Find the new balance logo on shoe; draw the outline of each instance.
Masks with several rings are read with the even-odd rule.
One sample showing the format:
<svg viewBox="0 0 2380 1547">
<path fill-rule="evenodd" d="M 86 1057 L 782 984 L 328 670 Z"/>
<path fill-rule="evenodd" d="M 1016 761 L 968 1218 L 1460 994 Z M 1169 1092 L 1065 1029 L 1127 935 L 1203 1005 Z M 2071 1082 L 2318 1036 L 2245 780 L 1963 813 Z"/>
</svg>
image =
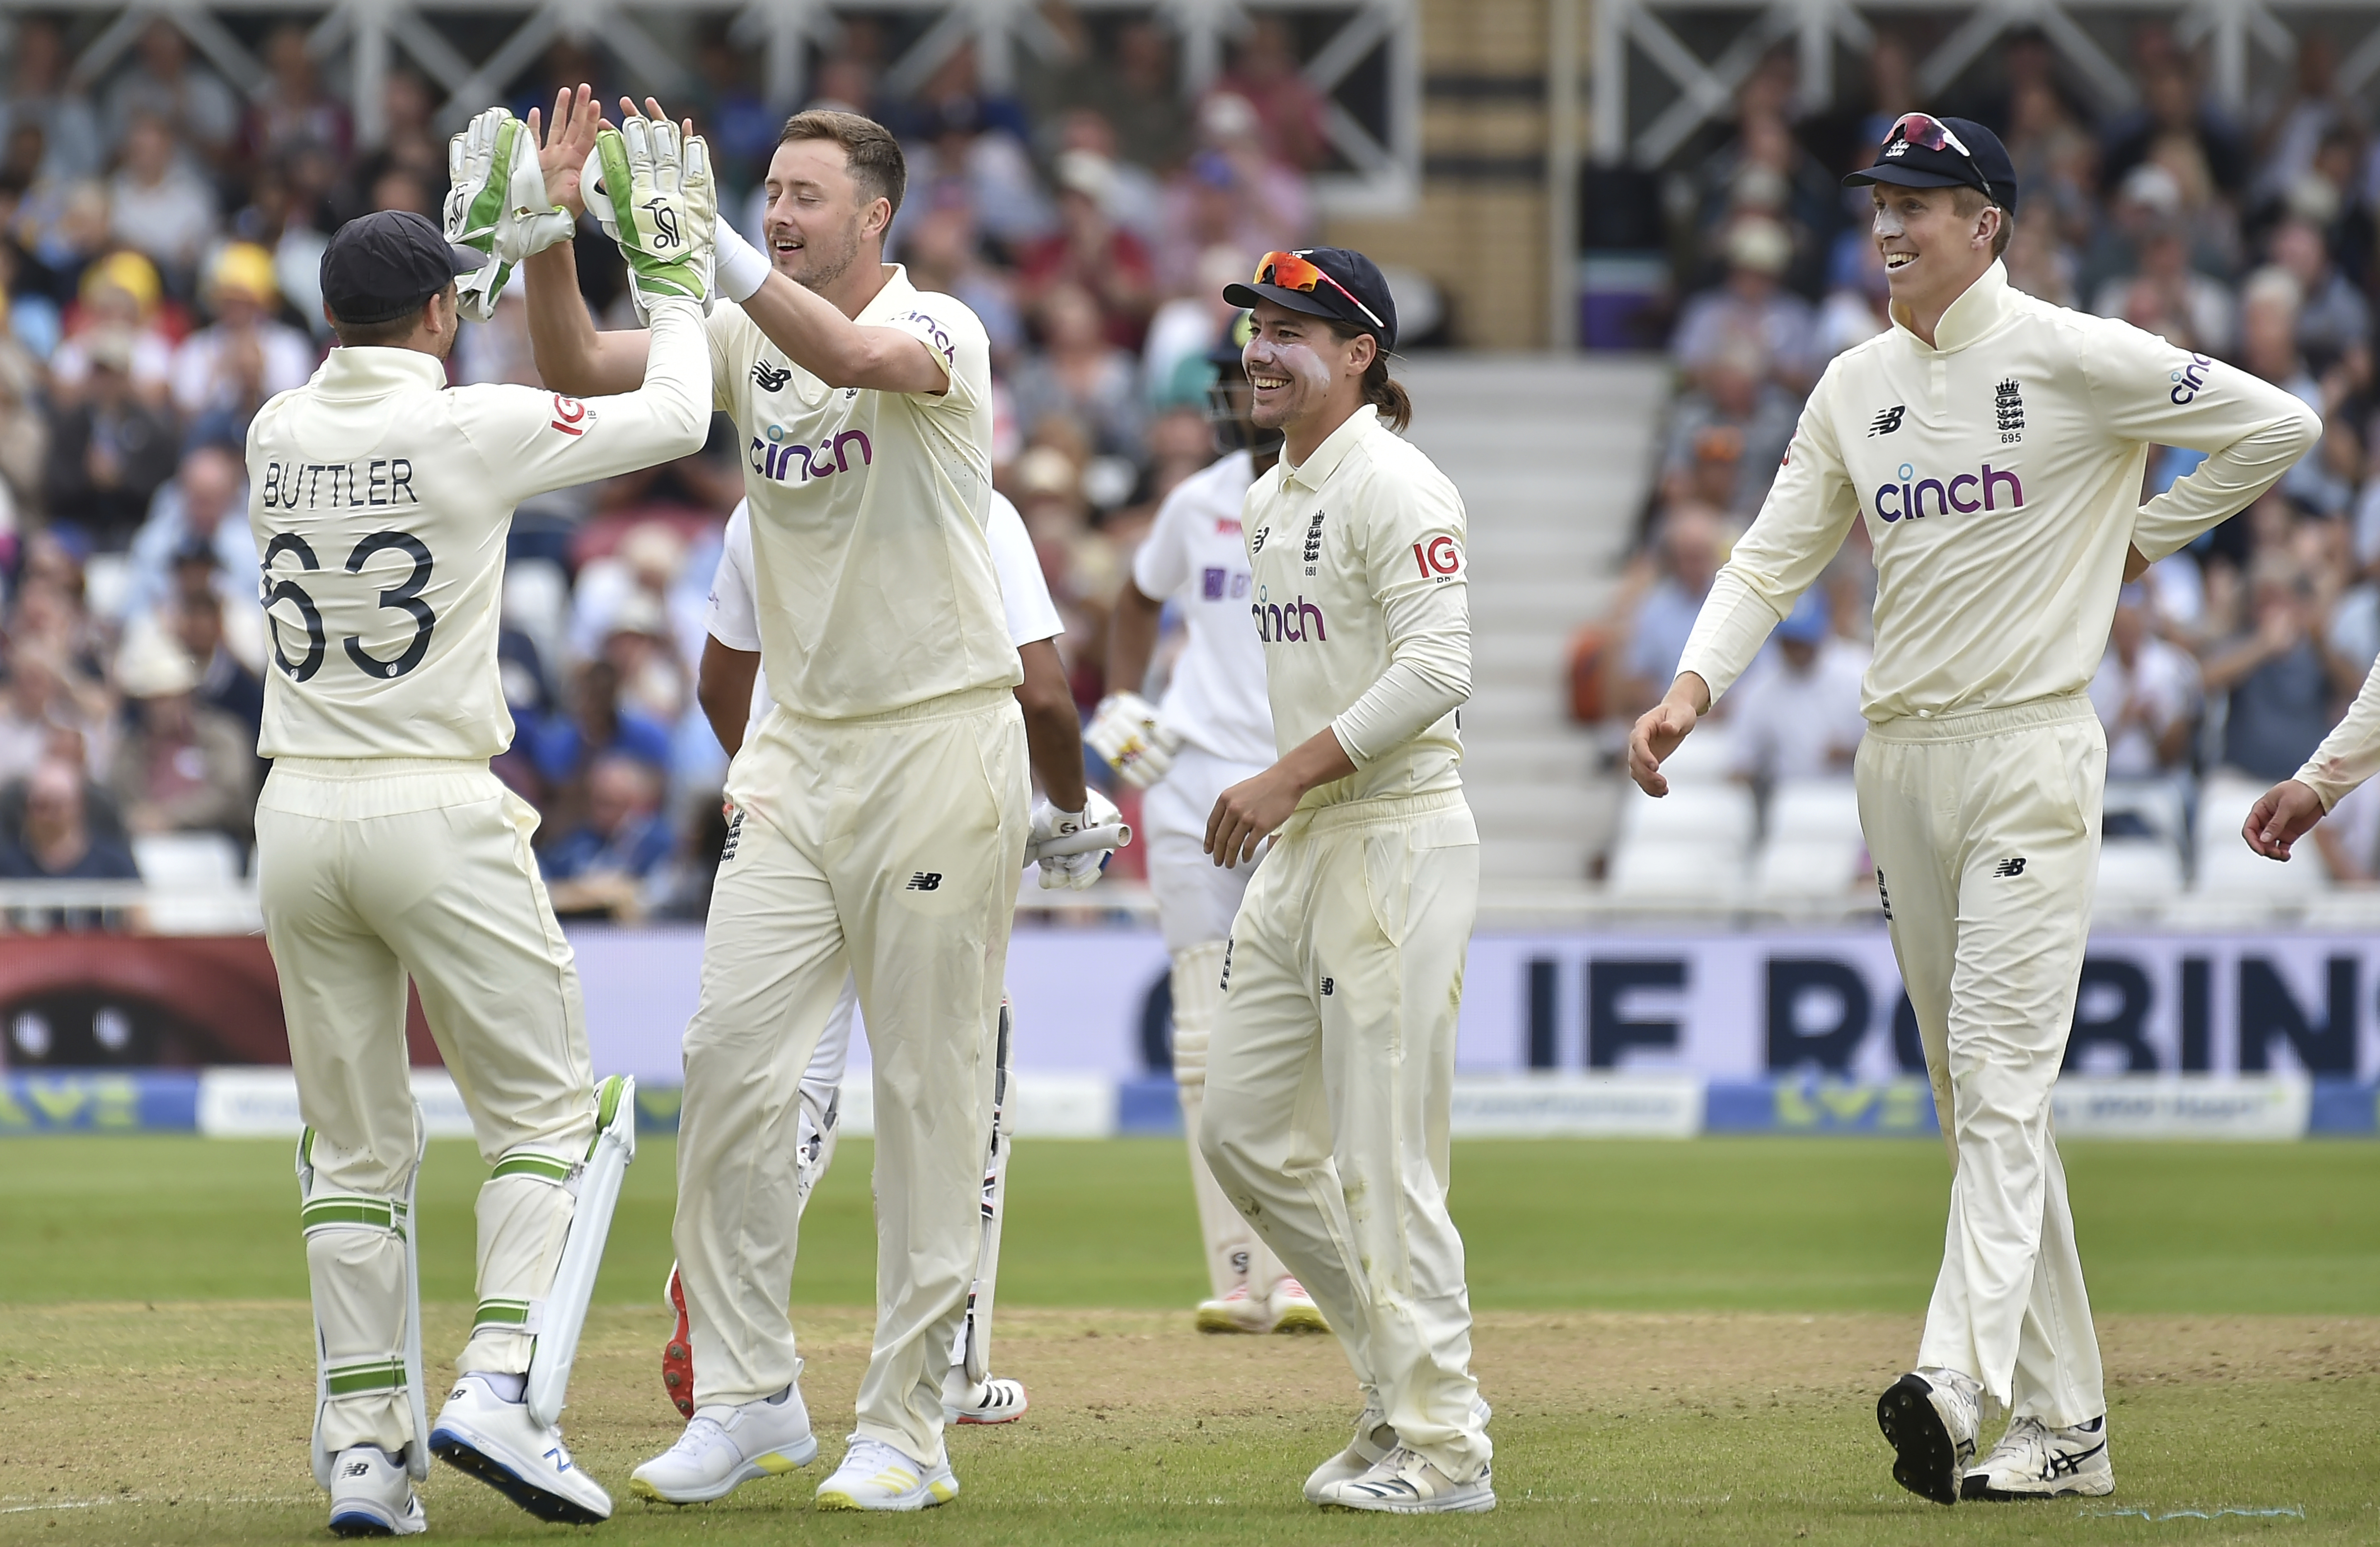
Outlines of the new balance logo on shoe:
<svg viewBox="0 0 2380 1547">
<path fill-rule="evenodd" d="M 2025 871 L 2026 859 L 2019 857 L 2003 860 L 1995 869 L 1993 873 L 1996 878 L 2011 878 L 2020 876 Z"/>
<path fill-rule="evenodd" d="M 368 1475 L 370 1469 L 369 1464 L 361 1459 L 349 1463 L 345 1469 L 344 1475 L 350 1478 L 360 1478 Z"/>
<path fill-rule="evenodd" d="M 942 872 L 934 872 L 916 871 L 904 888 L 907 891 L 930 892 L 938 889 L 943 878 Z"/>
<path fill-rule="evenodd" d="M 773 394 L 783 389 L 790 380 L 790 369 L 772 368 L 764 360 L 755 362 L 752 372 L 753 383 L 763 391 Z"/>
<path fill-rule="evenodd" d="M 1901 425 L 1906 408 L 1905 404 L 1881 410 L 1876 414 L 1867 432 L 1869 438 L 1895 432 Z"/>
</svg>

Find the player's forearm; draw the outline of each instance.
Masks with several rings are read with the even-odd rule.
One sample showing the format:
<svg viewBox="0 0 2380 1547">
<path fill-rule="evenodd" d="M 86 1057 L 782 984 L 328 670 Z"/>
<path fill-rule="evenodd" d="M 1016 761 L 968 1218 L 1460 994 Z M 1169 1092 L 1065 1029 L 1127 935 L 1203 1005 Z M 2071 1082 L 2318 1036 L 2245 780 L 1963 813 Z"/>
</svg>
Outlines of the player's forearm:
<svg viewBox="0 0 2380 1547">
<path fill-rule="evenodd" d="M 2193 471 L 2143 506 L 2135 518 L 2131 545 L 2151 561 L 2168 556 L 2210 529 L 2250 506 L 2272 488 L 2320 439 L 2321 422 L 2313 411 L 2292 396 L 2266 387 L 2275 412 L 2235 439 L 2215 450 Z"/>
<path fill-rule="evenodd" d="M 566 474 L 570 483 L 620 475 L 690 455 L 700 449 L 708 436 L 711 394 L 710 359 L 699 311 L 693 302 L 680 298 L 657 301 L 650 310 L 650 350 L 641 374 L 642 385 L 588 404 L 586 432 L 561 453 L 565 460 L 522 462 L 514 469 L 526 482 L 519 493 L 554 486 L 553 476 Z"/>
<path fill-rule="evenodd" d="M 2325 812 L 2380 770 L 2380 669 L 2368 676 L 2345 717 L 2331 730 L 2294 777 L 2316 794 Z"/>
<path fill-rule="evenodd" d="M 756 293 L 741 303 L 746 314 L 788 359 L 833 388 L 854 387 L 905 393 L 940 393 L 947 386 L 947 377 L 926 346 L 911 335 L 890 328 L 859 325 L 818 294 L 773 271 Z"/>
<path fill-rule="evenodd" d="M 580 397 L 610 396 L 634 391 L 643 382 L 648 345 L 642 333 L 601 334 L 578 288 L 573 242 L 563 242 L 528 257 L 521 266 L 526 282 L 528 321 L 533 357 L 541 382 L 552 391 Z"/>
<path fill-rule="evenodd" d="M 1019 649 L 1025 679 L 1014 691 L 1024 714 L 1029 760 L 1050 802 L 1064 812 L 1081 812 L 1087 805 L 1080 723 L 1062 661 L 1051 640 L 1031 641 Z"/>
<path fill-rule="evenodd" d="M 1163 603 L 1148 597 L 1128 578 L 1117 596 L 1110 624 L 1110 648 L 1105 678 L 1110 691 L 1140 692 L 1146 682 L 1160 630 Z"/>
<path fill-rule="evenodd" d="M 758 653 L 734 649 L 713 637 L 706 639 L 698 674 L 697 695 L 700 708 L 723 749 L 733 758 L 740 749 L 751 711 L 753 693 L 760 659 Z"/>
<path fill-rule="evenodd" d="M 1460 583 L 1416 585 L 1406 583 L 1378 593 L 1387 628 L 1390 664 L 1371 687 L 1332 722 L 1337 738 L 1358 767 L 1371 763 L 1418 735 L 1468 700 L 1471 683 L 1471 652 L 1466 585 Z"/>
<path fill-rule="evenodd" d="M 1715 578 L 1680 658 L 1679 675 L 1694 676 L 1708 696 L 1698 713 L 1731 687 L 1756 656 L 1771 632 L 1798 599 L 1798 594 L 1780 598 L 1767 594 L 1730 563 Z"/>
</svg>

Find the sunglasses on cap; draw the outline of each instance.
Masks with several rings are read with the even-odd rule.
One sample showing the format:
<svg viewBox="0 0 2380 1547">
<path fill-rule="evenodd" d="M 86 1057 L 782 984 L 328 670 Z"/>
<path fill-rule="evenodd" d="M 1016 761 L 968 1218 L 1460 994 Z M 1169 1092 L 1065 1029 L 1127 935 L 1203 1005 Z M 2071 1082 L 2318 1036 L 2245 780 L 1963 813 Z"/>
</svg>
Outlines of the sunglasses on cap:
<svg viewBox="0 0 2380 1547">
<path fill-rule="evenodd" d="M 1976 187 L 1989 197 L 1993 197 L 1989 185 L 1970 150 L 1949 128 L 1936 117 L 1921 112 L 1912 112 L 1904 115 L 1892 125 L 1882 143 L 1888 147 L 1900 140 L 1934 152 L 1950 151 L 1964 159 L 1974 177 Z"/>
<path fill-rule="evenodd" d="M 1259 286 L 1269 284 L 1301 293 L 1313 293 L 1320 284 L 1327 284 L 1352 304 L 1377 328 L 1386 334 L 1389 326 L 1346 286 L 1296 252 L 1274 251 L 1267 253 L 1259 262 L 1251 283 Z"/>
</svg>

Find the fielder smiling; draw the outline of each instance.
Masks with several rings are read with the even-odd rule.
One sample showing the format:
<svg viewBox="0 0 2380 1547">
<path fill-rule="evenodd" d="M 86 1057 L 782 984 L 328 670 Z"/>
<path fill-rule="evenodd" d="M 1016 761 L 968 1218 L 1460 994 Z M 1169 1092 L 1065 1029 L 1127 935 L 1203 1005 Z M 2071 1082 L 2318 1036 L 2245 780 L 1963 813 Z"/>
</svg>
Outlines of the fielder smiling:
<svg viewBox="0 0 2380 1547">
<path fill-rule="evenodd" d="M 1866 520 L 1879 580 L 1856 776 L 1861 818 L 1922 1040 L 1940 1123 L 1956 1157 L 1946 1247 L 1916 1363 L 1878 1401 L 1900 1483 L 1936 1503 L 2112 1491 L 2100 1364 L 2050 1115 L 2050 1093 L 2068 1043 L 2095 878 L 2107 748 L 2085 689 L 2104 653 L 2121 580 L 2252 503 L 2318 438 L 2315 415 L 2282 390 L 2119 322 L 2064 310 L 2011 289 L 2002 264 L 2017 194 L 2008 152 L 1982 125 L 1912 113 L 1894 125 L 1874 166 L 1845 180 L 1873 187 L 1874 235 L 1888 273 L 1893 326 L 1835 359 L 1815 389 L 1765 506 L 1711 589 L 1666 700 L 1638 721 L 1631 744 L 1631 774 L 1650 796 L 1668 792 L 1659 765 L 1742 672 L 1861 518 Z M 2139 497 L 2152 444 L 2207 452 L 2198 470 L 2143 506 Z M 1986 1406 L 2013 1415 L 1997 1449 L 1971 1467 Z"/>
</svg>

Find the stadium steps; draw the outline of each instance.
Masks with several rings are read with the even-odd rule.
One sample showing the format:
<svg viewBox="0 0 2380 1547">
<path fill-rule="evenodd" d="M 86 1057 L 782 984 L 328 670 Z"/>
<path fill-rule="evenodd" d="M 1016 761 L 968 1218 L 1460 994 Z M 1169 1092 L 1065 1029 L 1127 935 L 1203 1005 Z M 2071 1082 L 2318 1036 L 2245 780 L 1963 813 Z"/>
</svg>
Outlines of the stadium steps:
<svg viewBox="0 0 2380 1547">
<path fill-rule="evenodd" d="M 1468 513 L 1475 694 L 1463 714 L 1466 786 L 1482 832 L 1482 893 L 1522 890 L 1539 895 L 1585 889 L 1589 863 L 1605 847 L 1616 816 L 1616 794 L 1592 733 L 1567 719 L 1566 652 L 1573 630 L 1603 613 L 1654 470 L 1654 434 L 1670 387 L 1667 363 L 1654 356 L 1417 355 L 1399 371 L 1416 405 L 1412 437 L 1461 488 Z"/>
</svg>

